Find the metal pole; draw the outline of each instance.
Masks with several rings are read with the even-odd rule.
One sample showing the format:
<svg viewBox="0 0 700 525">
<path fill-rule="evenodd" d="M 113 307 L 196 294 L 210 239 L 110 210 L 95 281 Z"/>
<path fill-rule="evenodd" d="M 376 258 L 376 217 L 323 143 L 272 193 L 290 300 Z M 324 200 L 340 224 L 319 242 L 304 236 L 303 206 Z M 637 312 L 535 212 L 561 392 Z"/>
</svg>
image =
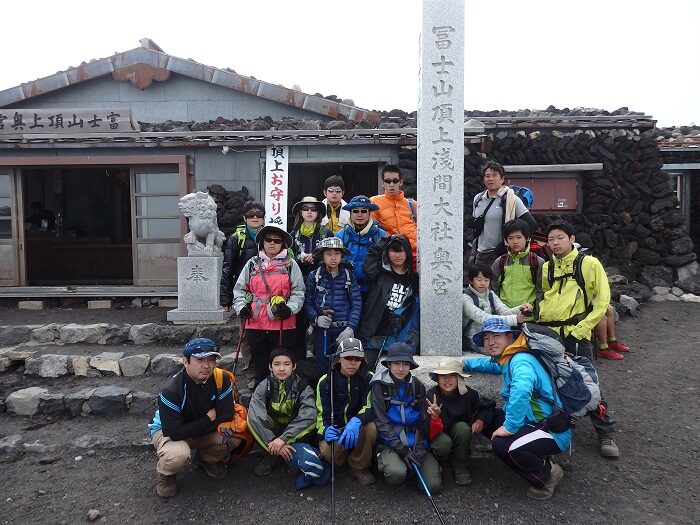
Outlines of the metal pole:
<svg viewBox="0 0 700 525">
<path fill-rule="evenodd" d="M 441 525 L 446 525 L 438 509 L 428 488 L 425 482 L 417 465 L 413 463 L 412 465 L 415 472 L 424 490 L 436 513 L 440 521 Z"/>
</svg>

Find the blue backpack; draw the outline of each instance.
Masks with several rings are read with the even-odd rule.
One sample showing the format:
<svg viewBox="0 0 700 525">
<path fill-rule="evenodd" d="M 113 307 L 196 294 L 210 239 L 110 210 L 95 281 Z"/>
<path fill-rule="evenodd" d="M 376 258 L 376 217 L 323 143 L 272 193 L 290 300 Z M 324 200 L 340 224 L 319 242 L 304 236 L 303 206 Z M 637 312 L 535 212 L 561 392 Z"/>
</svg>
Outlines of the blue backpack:
<svg viewBox="0 0 700 525">
<path fill-rule="evenodd" d="M 511 184 L 508 186 L 512 189 L 516 196 L 518 196 L 528 209 L 530 209 L 534 202 L 534 195 L 531 189 L 524 186 Z"/>
</svg>

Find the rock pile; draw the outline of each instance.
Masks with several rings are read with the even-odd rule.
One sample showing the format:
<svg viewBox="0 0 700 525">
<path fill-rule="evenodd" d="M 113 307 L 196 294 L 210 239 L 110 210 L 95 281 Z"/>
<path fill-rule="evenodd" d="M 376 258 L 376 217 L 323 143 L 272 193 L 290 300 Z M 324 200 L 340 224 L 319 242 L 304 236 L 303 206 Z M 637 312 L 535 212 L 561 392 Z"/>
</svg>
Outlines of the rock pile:
<svg viewBox="0 0 700 525">
<path fill-rule="evenodd" d="M 228 236 L 235 230 L 235 227 L 243 222 L 242 210 L 246 202 L 254 200 L 254 198 L 249 194 L 249 190 L 244 186 L 239 191 L 228 191 L 220 185 L 212 185 L 207 188 L 210 194 L 217 204 L 217 220 L 219 228 Z"/>
</svg>

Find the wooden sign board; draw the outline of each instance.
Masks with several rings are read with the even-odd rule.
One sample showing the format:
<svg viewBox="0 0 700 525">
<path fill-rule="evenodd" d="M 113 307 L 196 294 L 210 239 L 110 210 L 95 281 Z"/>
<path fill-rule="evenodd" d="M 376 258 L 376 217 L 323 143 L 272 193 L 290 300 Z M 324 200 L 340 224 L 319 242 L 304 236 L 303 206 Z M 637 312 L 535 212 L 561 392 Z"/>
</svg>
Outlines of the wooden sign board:
<svg viewBox="0 0 700 525">
<path fill-rule="evenodd" d="M 70 135 L 92 133 L 140 133 L 140 127 L 133 117 L 132 110 L 128 108 L 65 108 L 43 109 L 22 109 L 0 108 L 0 135 L 55 134 Z"/>
</svg>

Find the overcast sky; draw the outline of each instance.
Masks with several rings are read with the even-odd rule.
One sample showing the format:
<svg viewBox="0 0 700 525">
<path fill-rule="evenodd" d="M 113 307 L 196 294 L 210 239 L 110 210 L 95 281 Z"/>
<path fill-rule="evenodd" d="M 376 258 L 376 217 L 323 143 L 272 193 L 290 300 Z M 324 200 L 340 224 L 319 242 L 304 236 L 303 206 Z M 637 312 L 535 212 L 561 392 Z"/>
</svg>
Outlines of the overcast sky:
<svg viewBox="0 0 700 525">
<path fill-rule="evenodd" d="M 369 109 L 416 109 L 418 86 L 418 54 L 421 0 L 274 1 L 176 2 L 122 0 L 115 2 L 73 0 L 60 2 L 41 0 L 32 2 L 2 2 L 3 46 L 0 73 L 0 90 L 98 58 L 137 47 L 139 38 L 150 37 L 168 53 L 218 67 L 230 67 L 239 73 L 290 87 L 298 84 L 304 92 L 352 98 L 357 105 Z M 700 0 L 589 0 L 582 2 L 555 0 L 466 0 L 465 108 L 470 109 L 543 109 L 552 104 L 559 108 L 594 107 L 612 110 L 622 106 L 654 116 L 661 126 L 700 123 Z"/>
</svg>

